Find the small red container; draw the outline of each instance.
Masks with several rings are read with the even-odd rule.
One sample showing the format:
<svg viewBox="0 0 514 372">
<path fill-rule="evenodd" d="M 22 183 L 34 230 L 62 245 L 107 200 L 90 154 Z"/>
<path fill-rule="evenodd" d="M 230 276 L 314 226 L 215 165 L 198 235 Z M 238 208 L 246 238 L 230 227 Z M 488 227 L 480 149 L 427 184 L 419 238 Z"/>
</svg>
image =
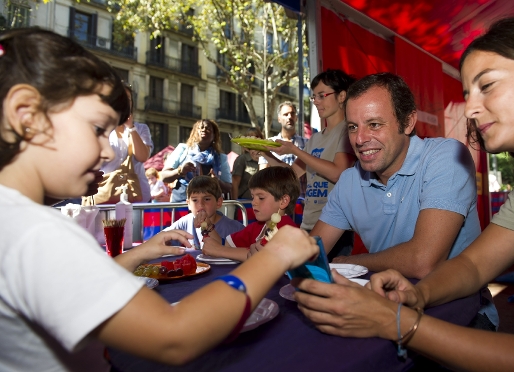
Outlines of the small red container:
<svg viewBox="0 0 514 372">
<path fill-rule="evenodd" d="M 122 253 L 122 251 L 124 240 L 124 226 L 113 226 L 111 227 L 104 227 L 104 231 L 106 246 L 106 251 L 109 256 L 114 257 Z"/>
</svg>

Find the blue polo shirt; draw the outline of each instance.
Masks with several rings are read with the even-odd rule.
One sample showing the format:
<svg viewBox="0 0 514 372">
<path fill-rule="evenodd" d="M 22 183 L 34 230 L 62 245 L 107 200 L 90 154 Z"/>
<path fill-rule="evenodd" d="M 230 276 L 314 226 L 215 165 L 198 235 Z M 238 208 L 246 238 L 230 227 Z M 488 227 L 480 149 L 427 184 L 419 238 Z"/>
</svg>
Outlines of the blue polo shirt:
<svg viewBox="0 0 514 372">
<path fill-rule="evenodd" d="M 422 209 L 439 209 L 459 213 L 465 218 L 460 231 L 452 247 L 448 258 L 455 257 L 473 242 L 481 232 L 476 206 L 477 196 L 474 163 L 469 151 L 462 143 L 454 139 L 438 138 L 421 139 L 415 135 L 411 140 L 406 158 L 400 170 L 389 178 L 387 185 L 383 185 L 372 173 L 363 170 L 358 162 L 355 166 L 344 171 L 329 196 L 328 201 L 321 214 L 320 220 L 330 225 L 343 230 L 352 230 L 358 233 L 370 253 L 376 253 L 410 240 L 413 236 L 417 219 Z M 499 320 L 494 304 L 489 304 L 479 311 L 485 312 L 493 324 L 498 325 Z"/>
<path fill-rule="evenodd" d="M 387 185 L 383 185 L 372 173 L 364 171 L 357 162 L 355 167 L 345 170 L 329 196 L 327 205 L 323 209 L 320 220 L 332 226 L 345 230 L 353 230 L 359 234 L 370 253 L 375 253 L 410 240 L 413 236 L 417 219 L 421 210 L 432 208 L 446 210 L 458 213 L 464 216 L 464 223 L 452 247 L 449 257 L 454 257 L 474 241 L 481 231 L 476 206 L 476 195 L 475 168 L 473 160 L 467 148 L 456 139 L 432 138 L 423 140 L 415 136 L 411 138 L 406 159 L 400 170 L 389 178 Z"/>
</svg>

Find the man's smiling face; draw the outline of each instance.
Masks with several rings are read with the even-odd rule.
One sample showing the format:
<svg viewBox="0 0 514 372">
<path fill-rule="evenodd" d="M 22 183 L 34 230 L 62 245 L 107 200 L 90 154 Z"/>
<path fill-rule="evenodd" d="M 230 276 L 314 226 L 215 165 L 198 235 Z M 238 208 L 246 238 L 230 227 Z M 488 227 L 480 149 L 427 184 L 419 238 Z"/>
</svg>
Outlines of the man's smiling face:
<svg viewBox="0 0 514 372">
<path fill-rule="evenodd" d="M 401 168 L 407 153 L 410 141 L 408 135 L 413 131 L 416 120 L 416 114 L 409 120 L 415 120 L 406 129 L 404 133 L 399 133 L 399 123 L 395 116 L 390 94 L 386 88 L 374 86 L 360 96 L 348 100 L 346 110 L 349 139 L 362 168 L 367 171 L 374 172 L 383 184 L 387 184 L 388 179 Z"/>
</svg>

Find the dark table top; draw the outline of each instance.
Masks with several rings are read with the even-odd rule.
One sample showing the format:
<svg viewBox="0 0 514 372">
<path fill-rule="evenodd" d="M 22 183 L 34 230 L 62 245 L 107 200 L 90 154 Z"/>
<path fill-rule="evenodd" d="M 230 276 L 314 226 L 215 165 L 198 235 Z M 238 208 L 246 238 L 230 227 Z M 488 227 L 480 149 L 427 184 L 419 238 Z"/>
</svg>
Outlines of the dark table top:
<svg viewBox="0 0 514 372">
<path fill-rule="evenodd" d="M 113 349 L 109 350 L 113 365 L 122 372 L 207 371 L 247 372 L 268 370 L 273 371 L 401 371 L 409 369 L 413 364 L 411 352 L 406 361 L 398 359 L 396 353 L 396 343 L 378 338 L 344 338 L 324 334 L 318 331 L 308 319 L 298 310 L 296 302 L 286 300 L 279 295 L 279 289 L 290 282 L 285 275 L 275 284 L 266 297 L 279 305 L 280 311 L 276 318 L 250 331 L 240 334 L 234 342 L 219 346 L 193 361 L 182 367 L 173 367 L 153 362 Z M 199 275 L 162 283 L 154 290 L 159 293 L 170 303 L 179 301 L 190 293 L 232 270 L 236 265 L 211 265 L 211 270 Z M 467 325 L 478 312 L 480 299 L 478 294 L 425 310 L 427 314 L 460 325 Z"/>
</svg>

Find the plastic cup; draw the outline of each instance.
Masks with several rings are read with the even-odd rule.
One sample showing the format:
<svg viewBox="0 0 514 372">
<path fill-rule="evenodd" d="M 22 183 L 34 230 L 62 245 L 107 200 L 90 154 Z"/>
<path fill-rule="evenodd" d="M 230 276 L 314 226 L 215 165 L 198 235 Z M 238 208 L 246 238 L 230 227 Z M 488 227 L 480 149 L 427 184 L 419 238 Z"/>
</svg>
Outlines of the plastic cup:
<svg viewBox="0 0 514 372">
<path fill-rule="evenodd" d="M 109 256 L 114 257 L 122 253 L 123 244 L 124 240 L 124 226 L 112 226 L 110 227 L 104 227 L 104 231 L 106 246 L 106 251 Z"/>
</svg>

